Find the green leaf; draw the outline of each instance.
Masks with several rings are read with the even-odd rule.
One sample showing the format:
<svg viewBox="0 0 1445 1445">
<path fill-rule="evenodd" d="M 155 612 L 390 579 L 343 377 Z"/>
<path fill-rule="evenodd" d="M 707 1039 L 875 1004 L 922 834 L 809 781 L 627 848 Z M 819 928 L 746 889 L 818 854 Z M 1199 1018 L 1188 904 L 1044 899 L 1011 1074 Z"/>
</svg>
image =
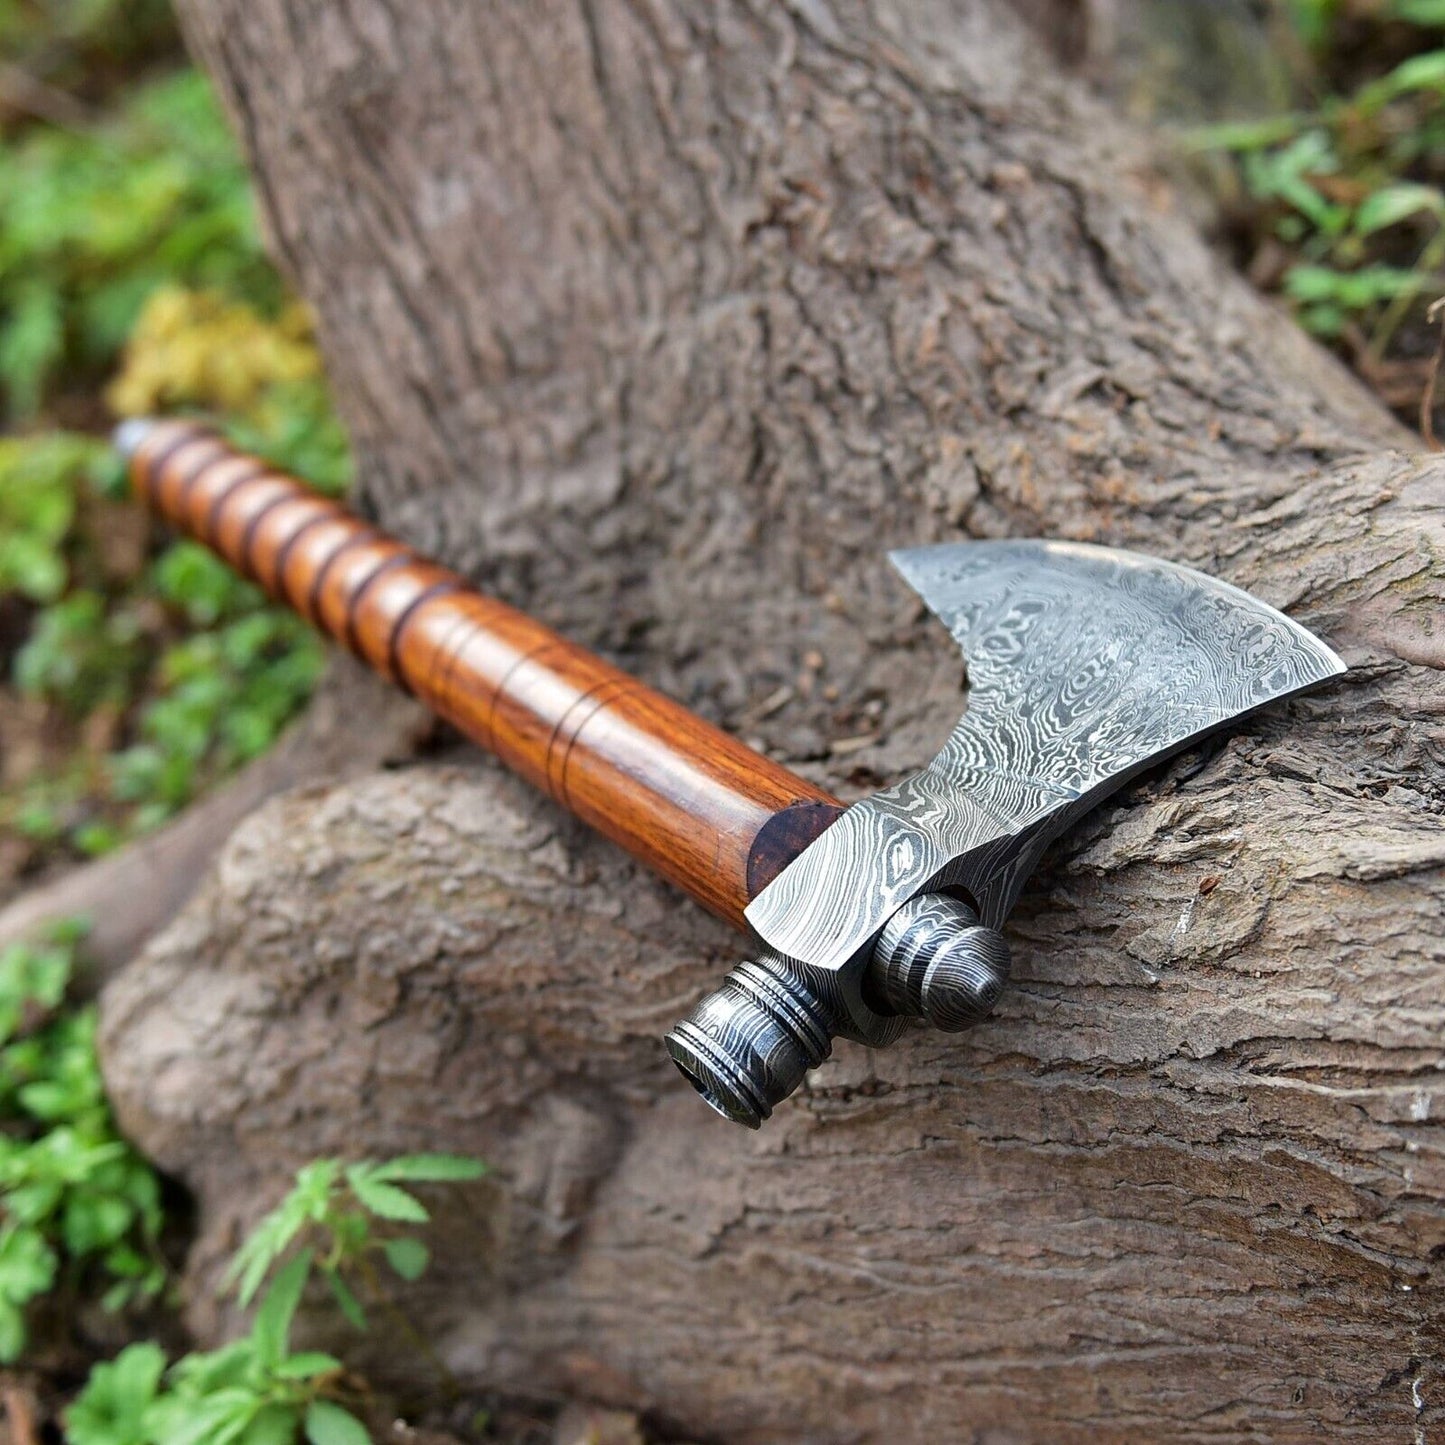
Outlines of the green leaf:
<svg viewBox="0 0 1445 1445">
<path fill-rule="evenodd" d="M 177 1361 L 171 1372 L 172 1383 L 182 1392 L 193 1398 L 213 1394 L 220 1390 L 239 1387 L 255 1373 L 256 1360 L 253 1340 L 248 1336 L 230 1343 L 216 1350 L 186 1355 Z"/>
<path fill-rule="evenodd" d="M 258 598 L 251 586 L 215 555 L 197 543 L 182 540 L 173 544 L 156 562 L 151 573 L 154 585 L 163 599 L 183 609 L 191 624 L 206 626 L 214 624 L 223 616 L 255 605 Z"/>
<path fill-rule="evenodd" d="M 426 1209 L 410 1194 L 396 1186 L 377 1179 L 361 1166 L 353 1166 L 346 1171 L 347 1180 L 358 1201 L 372 1213 L 383 1219 L 419 1224 L 428 1222 L 430 1217 Z"/>
<path fill-rule="evenodd" d="M 67 1202 L 63 1216 L 62 1235 L 66 1249 L 73 1255 L 85 1256 L 115 1242 L 125 1235 L 135 1218 L 136 1210 L 127 1199 L 91 1191 L 75 1193 Z M 43 1112 L 35 1109 L 27 1098 L 27 1106 L 44 1118 Z"/>
<path fill-rule="evenodd" d="M 421 1241 L 411 1238 L 394 1238 L 384 1241 L 383 1250 L 390 1265 L 397 1275 L 408 1282 L 417 1280 L 425 1272 L 430 1258 L 428 1249 Z"/>
<path fill-rule="evenodd" d="M 1338 0 L 1287 0 L 1286 9 L 1300 38 L 1313 51 L 1319 51 L 1327 42 L 1338 5 Z"/>
<path fill-rule="evenodd" d="M 290 1327 L 310 1273 L 314 1252 L 308 1248 L 290 1260 L 278 1273 L 259 1307 L 251 1333 L 257 1357 L 264 1365 L 275 1365 L 285 1356 Z"/>
<path fill-rule="evenodd" d="M 53 284 L 35 278 L 23 284 L 11 297 L 5 326 L 0 327 L 0 380 L 9 390 L 11 415 L 23 420 L 33 417 L 38 409 L 50 373 L 61 356 L 64 348 L 64 298 Z"/>
<path fill-rule="evenodd" d="M 1363 236 L 1387 228 L 1421 212 L 1426 212 L 1439 218 L 1445 214 L 1445 194 L 1435 187 L 1409 182 L 1400 182 L 1377 189 L 1361 203 L 1355 212 L 1354 231 Z"/>
<path fill-rule="evenodd" d="M 0 1363 L 10 1364 L 16 1361 L 23 1352 L 27 1338 L 25 1318 L 22 1309 L 0 1297 Z"/>
<path fill-rule="evenodd" d="M 317 1399 L 311 1402 L 307 1409 L 305 1420 L 306 1439 L 313 1445 L 371 1445 L 371 1436 L 363 1424 L 347 1411 L 330 1401 Z"/>
<path fill-rule="evenodd" d="M 271 1266 L 307 1224 L 323 1221 L 331 1207 L 332 1190 L 341 1168 L 336 1160 L 324 1159 L 312 1162 L 298 1171 L 295 1185 L 283 1200 L 259 1222 L 234 1256 L 225 1273 L 224 1281 L 227 1286 L 239 1280 L 238 1297 L 243 1306 L 249 1303 Z"/>
<path fill-rule="evenodd" d="M 1445 91 L 1445 49 L 1437 49 L 1414 56 L 1404 61 L 1385 76 L 1362 89 L 1358 98 L 1359 104 L 1368 111 L 1402 95 L 1423 90 Z"/>
<path fill-rule="evenodd" d="M 138 1284 L 135 1280 L 123 1279 L 111 1285 L 101 1296 L 101 1307 L 106 1313 L 115 1314 L 121 1312 L 128 1306 L 138 1293 Z"/>
<path fill-rule="evenodd" d="M 327 1283 L 343 1315 L 352 1326 L 361 1331 L 366 1331 L 368 1327 L 366 1315 L 359 1301 L 340 1275 L 333 1270 L 323 1272 Z"/>
<path fill-rule="evenodd" d="M 274 1402 L 263 1406 L 239 1438 L 239 1445 L 294 1445 L 302 1420 L 301 1411 L 298 1406 Z"/>
<path fill-rule="evenodd" d="M 49 1290 L 54 1280 L 58 1264 L 55 1252 L 38 1229 L 22 1224 L 10 1223 L 0 1233 L 0 1297 L 18 1306 Z"/>
<path fill-rule="evenodd" d="M 0 538 L 0 579 L 10 588 L 33 601 L 46 602 L 55 600 L 63 589 L 67 575 L 66 563 L 59 552 L 36 537 L 19 534 Z"/>
<path fill-rule="evenodd" d="M 1299 264 L 1290 268 L 1285 278 L 1285 293 L 1302 302 L 1331 302 L 1349 310 L 1359 310 L 1377 302 L 1387 300 L 1418 287 L 1420 278 L 1406 269 L 1380 265 L 1368 266 L 1355 271 L 1340 271 L 1324 266 Z"/>
<path fill-rule="evenodd" d="M 342 1371 L 344 1367 L 341 1361 L 329 1354 L 322 1352 L 302 1352 L 285 1358 L 275 1366 L 273 1373 L 277 1378 L 287 1380 L 309 1380 L 321 1375 Z"/>
<path fill-rule="evenodd" d="M 149 1401 L 155 1394 L 166 1365 L 164 1351 L 152 1341 L 129 1345 L 108 1367 L 112 1373 L 112 1387 L 117 1397 L 122 1397 L 134 1408 L 139 1408 Z"/>
<path fill-rule="evenodd" d="M 1187 129 L 1178 137 L 1185 151 L 1198 152 L 1215 150 L 1248 151 L 1263 149 L 1293 138 L 1304 123 L 1301 117 L 1287 115 L 1259 120 L 1220 123 Z"/>
<path fill-rule="evenodd" d="M 166 1365 L 165 1353 L 157 1345 L 148 1342 L 130 1345 L 111 1362 L 95 1365 L 84 1388 L 65 1413 L 66 1433 L 70 1445 L 147 1445 L 146 1416 L 157 1395 Z"/>
<path fill-rule="evenodd" d="M 371 1177 L 388 1181 L 435 1182 L 470 1181 L 482 1177 L 487 1171 L 486 1165 L 480 1160 L 464 1156 L 445 1154 L 418 1154 L 398 1157 L 380 1164 L 373 1169 Z"/>
<path fill-rule="evenodd" d="M 13 944 L 0 951 L 0 1043 L 11 1038 L 29 1008 L 54 1009 L 60 1002 L 72 976 L 74 945 L 47 945 Z"/>
<path fill-rule="evenodd" d="M 129 473 L 126 461 L 117 450 L 111 447 L 103 447 L 98 450 L 87 465 L 86 474 L 88 482 L 94 492 L 111 500 L 123 501 L 129 494 Z"/>
<path fill-rule="evenodd" d="M 1351 213 L 1350 208 L 1330 200 L 1315 183 L 1316 178 L 1337 173 L 1342 167 L 1332 137 L 1325 129 L 1316 127 L 1306 131 L 1278 150 L 1256 151 L 1244 154 L 1243 173 L 1249 191 L 1258 200 L 1280 199 L 1295 209 L 1318 231 L 1326 236 L 1336 236 L 1347 226 Z"/>
<path fill-rule="evenodd" d="M 217 1390 L 196 1401 L 178 1401 L 179 1410 L 169 1401 L 160 1402 L 171 1407 L 164 1412 L 165 1427 L 156 1431 L 157 1445 L 230 1445 L 240 1437 L 264 1405 L 254 1389 L 238 1386 Z"/>
<path fill-rule="evenodd" d="M 21 692 L 63 704 L 72 715 L 81 716 L 103 701 L 118 701 L 127 695 L 138 664 L 138 636 L 123 615 L 107 613 L 107 598 L 92 590 L 79 587 L 38 614 L 29 637 L 16 656 L 13 673 Z"/>
</svg>

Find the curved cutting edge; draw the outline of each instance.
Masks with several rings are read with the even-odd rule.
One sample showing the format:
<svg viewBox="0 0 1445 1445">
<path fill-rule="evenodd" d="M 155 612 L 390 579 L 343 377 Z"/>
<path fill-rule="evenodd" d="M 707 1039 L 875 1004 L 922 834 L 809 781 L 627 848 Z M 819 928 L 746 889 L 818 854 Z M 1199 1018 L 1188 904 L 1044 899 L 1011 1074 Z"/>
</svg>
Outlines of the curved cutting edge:
<svg viewBox="0 0 1445 1445">
<path fill-rule="evenodd" d="M 1298 693 L 1347 670 L 1337 655 L 1298 623 L 1239 589 L 1187 567 L 1129 552 L 1076 543 L 1034 540 L 948 544 L 893 552 L 890 561 L 960 643 L 969 667 L 970 708 L 949 746 L 963 766 L 1005 768 L 1010 775 L 1078 796 L 1266 703 Z"/>
<path fill-rule="evenodd" d="M 782 954 L 826 970 L 842 970 L 867 947 L 895 908 L 926 888 L 967 888 L 989 926 L 999 926 L 1047 843 L 1083 813 L 1146 766 L 1266 704 L 1295 694 L 1346 671 L 1339 657 L 1299 624 L 1233 586 L 1176 564 L 1112 549 L 1049 540 L 951 543 L 893 553 L 894 564 L 961 644 L 970 670 L 969 708 L 939 755 L 925 770 L 851 807 L 753 901 L 746 914 L 758 937 Z"/>
</svg>

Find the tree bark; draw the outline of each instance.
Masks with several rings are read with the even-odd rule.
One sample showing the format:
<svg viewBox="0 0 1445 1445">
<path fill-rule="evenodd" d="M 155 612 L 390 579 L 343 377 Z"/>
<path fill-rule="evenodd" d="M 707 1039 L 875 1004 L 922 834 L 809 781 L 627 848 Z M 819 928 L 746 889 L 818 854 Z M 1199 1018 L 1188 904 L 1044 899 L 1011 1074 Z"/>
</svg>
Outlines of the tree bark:
<svg viewBox="0 0 1445 1445">
<path fill-rule="evenodd" d="M 1058 847 L 1012 920 L 1016 981 L 994 1022 L 959 1040 L 921 1032 L 877 1055 L 845 1044 L 757 1137 L 708 1118 L 666 1065 L 657 1036 L 737 955 L 726 931 L 491 766 L 423 767 L 275 800 L 240 830 L 198 900 L 104 998 L 106 1070 L 126 1127 L 199 1193 L 203 1231 L 190 1269 L 197 1326 L 226 1327 L 209 1289 L 239 1230 L 308 1156 L 443 1147 L 485 1154 L 497 1173 L 439 1222 L 439 1265 L 410 1303 L 466 1381 L 646 1409 L 670 1428 L 721 1441 L 1425 1440 L 1445 1427 L 1437 1255 L 1445 1244 L 1442 671 L 1445 470 L 1206 249 L 1144 153 L 1007 11 L 985 4 L 638 0 L 428 1 L 182 0 L 189 37 L 218 80 L 252 156 L 275 249 L 316 309 L 339 400 L 360 451 L 360 501 L 394 530 L 834 789 L 852 797 L 929 757 L 960 711 L 958 657 L 885 565 L 887 544 L 1038 532 L 1147 549 L 1223 574 L 1320 630 L 1353 667 L 1343 684 L 1260 717 L 1136 785 Z"/>
</svg>

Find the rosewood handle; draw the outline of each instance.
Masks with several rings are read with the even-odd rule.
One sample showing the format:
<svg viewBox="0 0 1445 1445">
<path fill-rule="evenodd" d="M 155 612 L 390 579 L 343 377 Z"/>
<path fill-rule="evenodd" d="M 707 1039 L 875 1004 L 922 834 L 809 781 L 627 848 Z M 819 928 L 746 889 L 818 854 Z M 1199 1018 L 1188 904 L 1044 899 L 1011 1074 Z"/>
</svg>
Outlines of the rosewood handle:
<svg viewBox="0 0 1445 1445">
<path fill-rule="evenodd" d="M 746 903 L 842 811 L 836 799 L 593 654 L 505 604 L 478 593 L 460 575 L 429 561 L 259 460 L 235 451 L 209 430 L 184 422 L 145 423 L 129 449 L 133 489 L 151 508 L 415 696 L 508 766 L 718 915 L 741 929 Z"/>
</svg>

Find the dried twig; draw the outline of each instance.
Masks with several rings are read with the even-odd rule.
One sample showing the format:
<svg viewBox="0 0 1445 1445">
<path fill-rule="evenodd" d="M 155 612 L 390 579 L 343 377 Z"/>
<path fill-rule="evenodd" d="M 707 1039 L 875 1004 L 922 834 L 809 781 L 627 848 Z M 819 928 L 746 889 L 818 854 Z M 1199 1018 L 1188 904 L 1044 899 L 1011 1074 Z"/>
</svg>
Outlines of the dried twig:
<svg viewBox="0 0 1445 1445">
<path fill-rule="evenodd" d="M 0 103 L 62 128 L 77 131 L 90 131 L 96 123 L 95 113 L 85 103 L 33 75 L 13 63 L 0 62 Z"/>
<path fill-rule="evenodd" d="M 1432 323 L 1439 322 L 1440 330 L 1436 346 L 1429 365 L 1420 404 L 1420 429 L 1428 449 L 1438 452 L 1445 449 L 1434 432 L 1433 415 L 1442 361 L 1445 357 L 1445 296 L 1433 301 L 1426 312 L 1427 321 Z"/>
<path fill-rule="evenodd" d="M 2 1400 L 11 1445 L 38 1445 L 38 1433 L 36 1419 L 36 1401 L 30 1390 L 13 1382 L 6 1382 L 0 1389 L 0 1400 Z"/>
</svg>

